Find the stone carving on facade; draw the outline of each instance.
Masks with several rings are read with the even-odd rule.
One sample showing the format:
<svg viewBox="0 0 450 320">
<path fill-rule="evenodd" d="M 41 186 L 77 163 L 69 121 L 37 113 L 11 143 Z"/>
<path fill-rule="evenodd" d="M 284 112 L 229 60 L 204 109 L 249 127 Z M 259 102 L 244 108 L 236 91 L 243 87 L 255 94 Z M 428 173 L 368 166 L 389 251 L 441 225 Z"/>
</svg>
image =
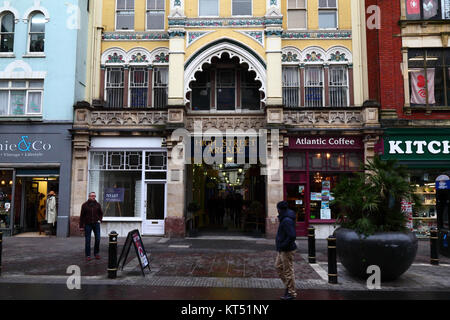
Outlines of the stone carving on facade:
<svg viewBox="0 0 450 320">
<path fill-rule="evenodd" d="M 361 111 L 338 111 L 334 110 L 330 111 L 288 111 L 284 110 L 284 122 L 286 125 L 295 126 L 317 127 L 322 126 L 332 127 L 339 126 L 356 126 L 360 127 L 363 123 L 363 116 Z"/>
<path fill-rule="evenodd" d="M 90 117 L 90 126 L 100 126 L 129 127 L 155 125 L 164 125 L 167 123 L 168 115 L 167 111 L 151 111 L 145 110 L 147 111 L 92 111 Z"/>
<path fill-rule="evenodd" d="M 194 130 L 194 123 L 201 123 L 203 130 L 213 129 L 217 129 L 223 131 L 229 129 L 238 130 L 244 130 L 255 129 L 253 130 L 263 129 L 265 126 L 265 116 L 259 115 L 247 115 L 227 116 L 188 116 L 187 121 L 186 128 L 189 130 Z"/>
</svg>

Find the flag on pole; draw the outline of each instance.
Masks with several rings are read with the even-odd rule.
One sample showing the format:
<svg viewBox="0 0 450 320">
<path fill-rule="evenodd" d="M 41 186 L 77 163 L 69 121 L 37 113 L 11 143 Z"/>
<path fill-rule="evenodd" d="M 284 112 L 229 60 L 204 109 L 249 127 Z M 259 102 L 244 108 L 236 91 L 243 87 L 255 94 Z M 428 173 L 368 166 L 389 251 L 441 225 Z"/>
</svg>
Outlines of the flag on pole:
<svg viewBox="0 0 450 320">
<path fill-rule="evenodd" d="M 427 87 L 428 89 L 428 104 L 435 104 L 435 93 L 434 95 L 435 87 L 435 68 L 427 69 L 427 79 L 426 81 L 424 69 L 411 69 L 411 104 L 426 105 Z"/>
</svg>

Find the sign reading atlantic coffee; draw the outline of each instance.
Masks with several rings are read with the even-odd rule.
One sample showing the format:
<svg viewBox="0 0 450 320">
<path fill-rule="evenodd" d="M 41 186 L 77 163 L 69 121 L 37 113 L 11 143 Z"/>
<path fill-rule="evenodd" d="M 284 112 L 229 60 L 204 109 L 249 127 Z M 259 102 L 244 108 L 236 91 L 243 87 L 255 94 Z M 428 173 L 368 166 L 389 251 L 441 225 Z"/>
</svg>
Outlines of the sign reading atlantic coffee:
<svg viewBox="0 0 450 320">
<path fill-rule="evenodd" d="M 338 137 L 322 136 L 309 136 L 307 137 L 290 137 L 289 144 L 289 148 L 298 149 L 355 149 L 359 149 L 363 148 L 363 142 L 361 137 L 342 136 Z"/>
<path fill-rule="evenodd" d="M 0 161 L 17 162 L 34 162 L 35 160 L 44 161 L 54 160 L 60 158 L 59 151 L 63 149 L 58 148 L 66 142 L 61 140 L 61 135 L 55 134 L 44 134 L 40 135 L 36 134 L 2 134 L 0 137 Z"/>
<path fill-rule="evenodd" d="M 434 130 L 429 129 L 402 131 L 399 129 L 394 131 L 387 131 L 384 137 L 379 144 L 383 144 L 380 150 L 382 154 L 381 158 L 385 160 L 391 159 L 400 160 L 450 160 L 450 132 L 444 129 Z"/>
</svg>

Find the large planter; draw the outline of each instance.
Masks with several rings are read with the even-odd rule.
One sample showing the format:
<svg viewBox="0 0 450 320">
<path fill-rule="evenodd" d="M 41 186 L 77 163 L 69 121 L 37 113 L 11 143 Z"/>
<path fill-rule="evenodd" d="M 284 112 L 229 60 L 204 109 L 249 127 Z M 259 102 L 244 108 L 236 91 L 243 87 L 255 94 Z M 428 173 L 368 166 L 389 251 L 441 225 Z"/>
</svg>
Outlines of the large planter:
<svg viewBox="0 0 450 320">
<path fill-rule="evenodd" d="M 353 230 L 340 228 L 335 231 L 337 249 L 337 253 L 341 263 L 347 269 L 349 273 L 357 277 L 365 279 L 371 274 L 367 274 L 368 266 L 375 265 L 380 268 L 382 281 L 388 281 L 395 280 L 406 271 L 410 267 L 414 260 L 418 249 L 418 242 L 414 233 L 408 232 L 382 232 L 376 233 L 367 237 L 358 234 Z"/>
</svg>

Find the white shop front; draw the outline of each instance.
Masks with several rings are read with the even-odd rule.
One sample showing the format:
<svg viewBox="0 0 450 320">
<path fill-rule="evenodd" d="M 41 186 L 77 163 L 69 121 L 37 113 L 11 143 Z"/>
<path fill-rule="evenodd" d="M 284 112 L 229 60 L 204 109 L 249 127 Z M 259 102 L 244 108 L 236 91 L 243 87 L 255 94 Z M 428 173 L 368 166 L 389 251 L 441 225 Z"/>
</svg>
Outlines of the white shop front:
<svg viewBox="0 0 450 320">
<path fill-rule="evenodd" d="M 167 209 L 167 149 L 162 147 L 163 138 L 157 137 L 92 137 L 89 154 L 89 163 L 88 192 L 96 192 L 98 202 L 102 205 L 104 216 L 101 232 L 103 237 L 113 230 L 121 236 L 126 236 L 129 231 L 137 229 L 144 235 L 164 235 L 164 225 Z"/>
</svg>

